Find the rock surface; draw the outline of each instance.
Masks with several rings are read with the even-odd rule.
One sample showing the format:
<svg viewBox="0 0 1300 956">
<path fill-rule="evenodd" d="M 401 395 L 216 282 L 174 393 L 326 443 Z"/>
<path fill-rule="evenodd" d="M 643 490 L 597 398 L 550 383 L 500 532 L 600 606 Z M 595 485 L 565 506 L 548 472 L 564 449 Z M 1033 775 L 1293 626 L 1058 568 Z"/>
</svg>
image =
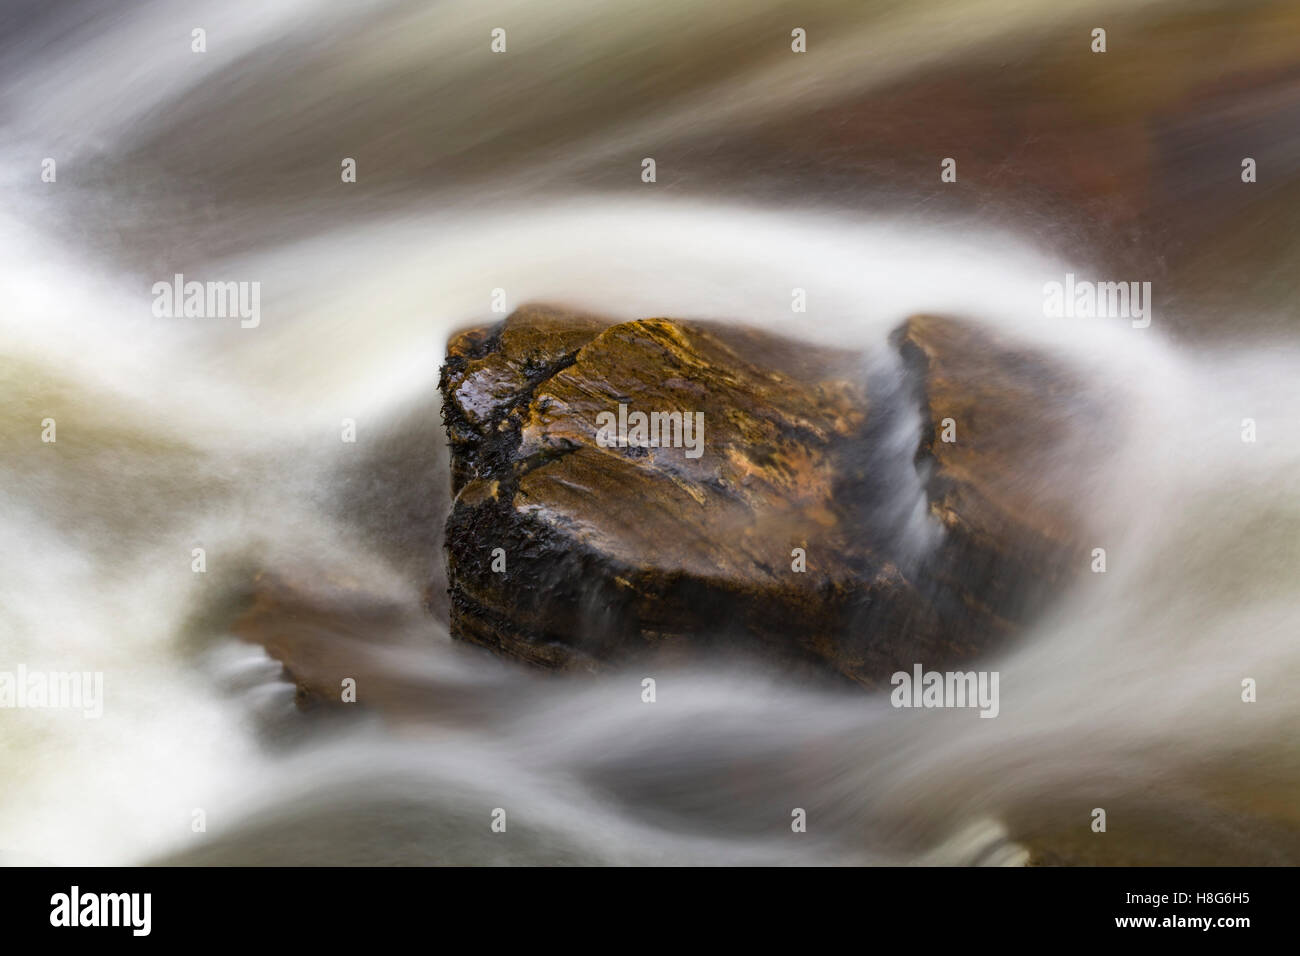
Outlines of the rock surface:
<svg viewBox="0 0 1300 956">
<path fill-rule="evenodd" d="M 263 648 L 271 659 L 282 666 L 282 678 L 294 686 L 296 707 L 322 716 L 358 710 L 377 713 L 391 720 L 481 720 L 499 710 L 501 685 L 490 668 L 486 672 L 468 647 L 460 654 L 430 658 L 427 646 L 439 637 L 416 593 L 375 580 L 362 580 L 337 568 L 297 566 L 292 572 L 257 572 L 238 601 L 239 612 L 230 625 L 231 634 Z M 345 697 L 344 681 L 353 682 Z"/>
<path fill-rule="evenodd" d="M 918 661 L 930 667 L 966 660 L 1008 633 L 1081 562 L 1067 509 L 1038 495 L 1020 477 L 1075 432 L 1073 417 L 1052 412 L 1055 392 L 1072 390 L 1067 376 L 1048 362 L 952 321 L 918 317 L 899 329 L 883 364 L 852 352 L 815 348 L 755 330 L 658 318 L 620 323 L 543 307 L 525 307 L 497 325 L 464 331 L 451 340 L 440 382 L 451 449 L 453 505 L 445 533 L 453 635 L 536 665 L 577 670 L 737 647 L 785 667 L 835 674 L 870 687 Z M 616 413 L 620 403 L 629 411 L 704 413 L 703 454 L 691 458 L 684 447 L 602 447 L 600 413 Z M 956 420 L 957 442 L 939 441 L 945 417 Z M 805 554 L 806 570 L 796 572 L 797 548 Z"/>
<path fill-rule="evenodd" d="M 1097 459 L 1109 442 L 1110 417 L 1099 399 L 1081 382 L 1054 361 L 982 330 L 947 319 L 924 316 L 909 319 L 893 336 L 922 412 L 922 430 L 916 465 L 925 482 L 928 512 L 944 527 L 943 542 L 925 568 L 934 581 L 932 594 L 954 593 L 973 614 L 1011 623 L 1029 616 L 1049 597 L 1066 585 L 1070 572 L 1087 566 L 1084 551 L 1077 541 L 1082 518 L 1071 495 L 1081 482 L 1064 480 L 1079 463 Z M 954 442 L 942 441 L 945 420 L 951 420 Z"/>
</svg>

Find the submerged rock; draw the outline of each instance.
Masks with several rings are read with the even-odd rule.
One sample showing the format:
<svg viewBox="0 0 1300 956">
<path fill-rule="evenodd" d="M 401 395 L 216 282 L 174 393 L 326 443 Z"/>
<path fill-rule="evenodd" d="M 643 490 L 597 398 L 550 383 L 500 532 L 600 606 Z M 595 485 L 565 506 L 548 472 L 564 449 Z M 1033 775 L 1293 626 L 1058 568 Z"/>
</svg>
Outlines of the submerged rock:
<svg viewBox="0 0 1300 956">
<path fill-rule="evenodd" d="M 238 597 L 239 612 L 229 625 L 232 635 L 264 648 L 269 658 L 281 665 L 283 679 L 295 687 L 294 700 L 299 710 L 326 715 L 358 710 L 377 713 L 394 720 L 481 720 L 499 709 L 502 686 L 490 669 L 483 671 L 482 662 L 465 660 L 472 653 L 465 647 L 457 654 L 429 655 L 429 641 L 439 638 L 416 594 L 400 584 L 362 579 L 337 567 L 297 565 L 292 571 L 260 571 L 253 576 L 246 592 Z"/>
<path fill-rule="evenodd" d="M 388 700 L 403 696 L 404 688 L 376 673 L 373 664 L 378 651 L 397 642 L 411 613 L 409 607 L 385 595 L 377 595 L 354 581 L 313 568 L 311 572 L 294 575 L 263 571 L 254 575 L 240 613 L 231 624 L 231 632 L 241 639 L 264 647 L 269 657 L 282 665 L 285 678 L 295 686 L 295 702 L 302 710 L 345 703 L 344 680 L 362 683 L 368 696 Z"/>
<path fill-rule="evenodd" d="M 524 307 L 496 326 L 471 329 L 452 338 L 440 382 L 452 457 L 453 507 L 445 530 L 452 634 L 518 659 L 553 668 L 594 669 L 616 662 L 738 648 L 788 667 L 833 673 L 870 686 L 917 661 L 936 666 L 968 659 L 1003 636 L 1079 563 L 1068 517 L 1048 501 L 1029 499 L 1015 477 L 1052 443 L 1069 439 L 1067 423 L 1043 412 L 1043 401 L 1069 384 L 1059 368 L 952 321 L 914 318 L 899 330 L 885 359 L 843 351 L 820 348 L 745 328 L 657 318 L 621 323 L 539 307 Z M 944 418 L 956 419 L 957 442 L 941 441 Z"/>
</svg>

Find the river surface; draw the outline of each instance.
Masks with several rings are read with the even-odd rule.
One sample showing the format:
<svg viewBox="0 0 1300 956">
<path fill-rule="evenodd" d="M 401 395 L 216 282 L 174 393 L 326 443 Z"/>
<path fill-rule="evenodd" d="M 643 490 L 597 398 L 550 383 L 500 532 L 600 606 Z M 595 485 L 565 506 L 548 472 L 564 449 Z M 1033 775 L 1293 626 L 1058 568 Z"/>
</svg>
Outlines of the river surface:
<svg viewBox="0 0 1300 956">
<path fill-rule="evenodd" d="M 1294 225 L 1300 166 L 1300 58 L 1293 14 L 1280 5 L 1104 3 L 495 2 L 8 2 L 0 23 L 0 667 L 104 673 L 103 717 L 43 709 L 0 709 L 0 861 L 7 863 L 725 863 L 928 864 L 1300 862 L 1300 344 Z M 559 681 L 454 643 L 421 594 L 437 578 L 448 485 L 435 382 L 448 332 L 488 319 L 495 288 L 508 302 L 553 301 L 625 319 L 655 315 L 738 320 L 871 353 L 911 313 L 958 315 L 1047 352 L 1102 393 L 1118 417 L 1113 455 L 1069 469 L 1088 535 L 1109 555 L 1106 574 L 1084 574 L 1016 643 L 980 664 L 1001 674 L 1000 713 L 894 710 L 885 694 L 841 694 L 723 661 L 657 674 L 658 702 L 642 704 L 639 672 Z M 395 721 L 368 709 L 331 720 L 300 711 L 277 663 L 230 632 L 238 601 L 257 570 L 338 577 L 409 614 L 354 650 L 368 670 L 428 685 L 428 712 Z M 1043 316 L 1043 285 L 1067 275 L 1154 282 L 1154 322 Z M 261 284 L 260 323 L 153 315 L 151 287 L 174 276 Z M 1112 72 L 1084 78 L 1092 20 L 1111 24 Z M 1260 159 L 1260 183 L 1239 182 L 1244 155 Z M 808 28 L 809 53 L 790 53 L 790 29 Z M 939 182 L 943 157 L 958 157 L 958 183 Z M 791 834 L 791 808 L 807 810 L 808 833 Z M 791 314 L 791 289 L 807 290 L 808 313 Z M 488 50 L 496 26 L 507 28 L 507 53 Z M 342 158 L 357 160 L 357 183 L 340 182 Z M 657 182 L 641 182 L 642 158 L 656 158 Z M 1095 807 L 1108 810 L 1107 833 L 1091 832 Z M 494 808 L 507 810 L 507 833 L 489 829 Z M 341 420 L 356 422 L 357 442 L 340 441 Z"/>
</svg>

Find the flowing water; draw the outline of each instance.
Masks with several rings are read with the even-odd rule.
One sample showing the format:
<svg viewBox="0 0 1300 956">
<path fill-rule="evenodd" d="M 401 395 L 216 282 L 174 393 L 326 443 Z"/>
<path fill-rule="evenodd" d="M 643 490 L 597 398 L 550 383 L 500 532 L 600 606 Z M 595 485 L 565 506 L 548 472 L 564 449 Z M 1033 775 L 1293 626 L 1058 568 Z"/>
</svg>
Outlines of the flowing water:
<svg viewBox="0 0 1300 956">
<path fill-rule="evenodd" d="M 0 860 L 7 862 L 449 862 L 752 863 L 1295 862 L 1300 859 L 1300 543 L 1300 352 L 1292 284 L 1264 258 L 1258 287 L 1232 311 L 1241 334 L 1205 334 L 1221 322 L 1173 270 L 1150 329 L 1108 319 L 1043 319 L 1043 282 L 1112 267 L 1117 250 L 1085 220 L 1049 215 L 1038 194 L 947 206 L 930 186 L 863 184 L 842 143 L 773 158 L 765 126 L 956 63 L 978 75 L 1003 54 L 1088 22 L 1073 4 L 945 3 L 483 4 L 285 1 L 241 9 L 218 3 L 9 3 L 3 16 L 0 172 L 0 667 L 104 672 L 103 718 L 45 709 L 0 711 Z M 959 315 L 1046 350 L 1094 386 L 1116 412 L 1114 452 L 1100 461 L 1059 453 L 1092 542 L 1108 549 L 1108 573 L 1085 576 L 1014 644 L 980 665 L 1001 672 L 1001 712 L 894 710 L 885 695 L 832 693 L 726 660 L 658 674 L 659 701 L 642 704 L 639 672 L 556 680 L 454 644 L 420 597 L 438 571 L 448 483 L 434 383 L 448 331 L 486 318 L 494 288 L 510 303 L 556 301 L 622 318 L 662 315 L 740 320 L 881 356 L 887 333 L 916 311 Z M 230 632 L 237 605 L 255 570 L 347 578 L 353 591 L 408 611 L 352 648 L 361 669 L 426 689 L 429 706 L 399 718 L 301 714 L 277 663 Z M 150 286 L 181 271 L 189 279 L 261 282 L 262 322 L 152 316 Z M 802 62 L 784 52 L 802 17 L 822 51 Z M 510 28 L 505 58 L 486 52 L 490 28 Z M 657 156 L 660 182 L 640 183 L 640 158 Z M 358 158 L 358 183 L 339 183 L 340 157 Z M 808 289 L 809 313 L 791 315 L 791 288 Z M 1089 831 L 1093 807 L 1108 809 L 1109 833 Z M 789 832 L 793 807 L 808 811 L 808 833 Z M 1278 59 L 1258 30 L 1243 48 Z M 190 51 L 192 27 L 207 29 L 208 53 Z M 489 831 L 495 807 L 509 812 L 508 834 Z M 1142 22 L 1159 24 L 1169 7 L 1146 3 Z M 343 418 L 357 421 L 356 444 L 338 440 Z M 42 158 L 57 159 L 57 182 L 40 181 Z M 1241 702 L 1242 679 L 1257 681 L 1259 701 Z M 1241 419 L 1255 419 L 1259 440 L 1242 442 Z M 57 443 L 41 441 L 43 419 L 57 420 Z M 207 573 L 190 569 L 195 547 L 206 551 Z M 899 479 L 900 510 L 917 491 Z M 911 456 L 911 431 L 891 451 Z"/>
</svg>

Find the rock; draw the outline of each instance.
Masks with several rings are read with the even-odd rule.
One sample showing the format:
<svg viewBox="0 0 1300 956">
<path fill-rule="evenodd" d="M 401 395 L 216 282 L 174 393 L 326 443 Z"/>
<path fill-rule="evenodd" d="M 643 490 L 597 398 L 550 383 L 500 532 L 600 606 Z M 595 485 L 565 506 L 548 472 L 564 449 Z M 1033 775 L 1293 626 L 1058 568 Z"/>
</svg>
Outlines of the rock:
<svg viewBox="0 0 1300 956">
<path fill-rule="evenodd" d="M 284 679 L 295 686 L 295 703 L 300 710 L 324 713 L 358 710 L 381 713 L 384 717 L 400 721 L 430 718 L 480 720 L 496 706 L 497 685 L 493 674 L 458 666 L 457 657 L 437 657 L 432 667 L 427 644 L 438 636 L 417 596 L 378 582 L 366 582 L 336 568 L 299 566 L 290 571 L 260 571 L 253 576 L 229 629 L 236 637 L 264 648 L 270 658 L 281 664 Z M 343 681 L 354 681 L 355 702 L 344 701 Z"/>
<path fill-rule="evenodd" d="M 297 706 L 304 710 L 322 706 L 342 705 L 342 679 L 359 677 L 357 646 L 362 641 L 382 641 L 398 631 L 403 619 L 403 609 L 395 603 L 376 599 L 361 590 L 355 582 L 319 573 L 289 575 L 263 571 L 253 575 L 245 607 L 231 625 L 232 633 L 244 640 L 263 646 L 269 656 L 283 666 L 285 678 L 295 685 Z"/>
<path fill-rule="evenodd" d="M 953 594 L 976 613 L 1011 622 L 1031 617 L 1086 561 L 1077 539 L 1082 520 L 1075 498 L 1079 463 L 1098 460 L 1113 439 L 1112 419 L 1099 399 L 1084 384 L 1057 363 L 987 331 L 950 320 L 926 316 L 909 319 L 893 336 L 924 414 L 916 465 L 925 481 L 929 512 L 944 527 L 944 544 L 925 567 L 935 586 L 930 589 L 936 600 Z M 955 441 L 942 441 L 945 420 L 951 420 Z"/>
<path fill-rule="evenodd" d="M 525 307 L 494 327 L 474 328 L 452 338 L 440 382 L 452 458 L 453 507 L 445 529 L 452 635 L 528 662 L 552 668 L 588 669 L 737 648 L 790 669 L 833 674 L 871 687 L 915 662 L 936 666 L 968 659 L 1004 635 L 1061 580 L 1076 557 L 1067 522 L 1043 503 L 1018 501 L 1018 456 L 1036 452 L 1036 402 L 1045 389 L 1062 388 L 1060 370 L 955 322 L 913 319 L 896 335 L 892 373 L 869 381 L 865 356 L 803 344 L 751 329 L 659 318 L 620 323 L 541 307 Z M 688 447 L 604 447 L 598 432 L 622 403 L 627 411 L 704 413 L 702 454 L 693 458 Z M 960 438 L 954 447 L 936 441 L 936 427 L 948 415 L 957 418 Z M 1063 438 L 1049 420 L 1050 441 Z M 807 568 L 797 572 L 798 548 Z"/>
</svg>

